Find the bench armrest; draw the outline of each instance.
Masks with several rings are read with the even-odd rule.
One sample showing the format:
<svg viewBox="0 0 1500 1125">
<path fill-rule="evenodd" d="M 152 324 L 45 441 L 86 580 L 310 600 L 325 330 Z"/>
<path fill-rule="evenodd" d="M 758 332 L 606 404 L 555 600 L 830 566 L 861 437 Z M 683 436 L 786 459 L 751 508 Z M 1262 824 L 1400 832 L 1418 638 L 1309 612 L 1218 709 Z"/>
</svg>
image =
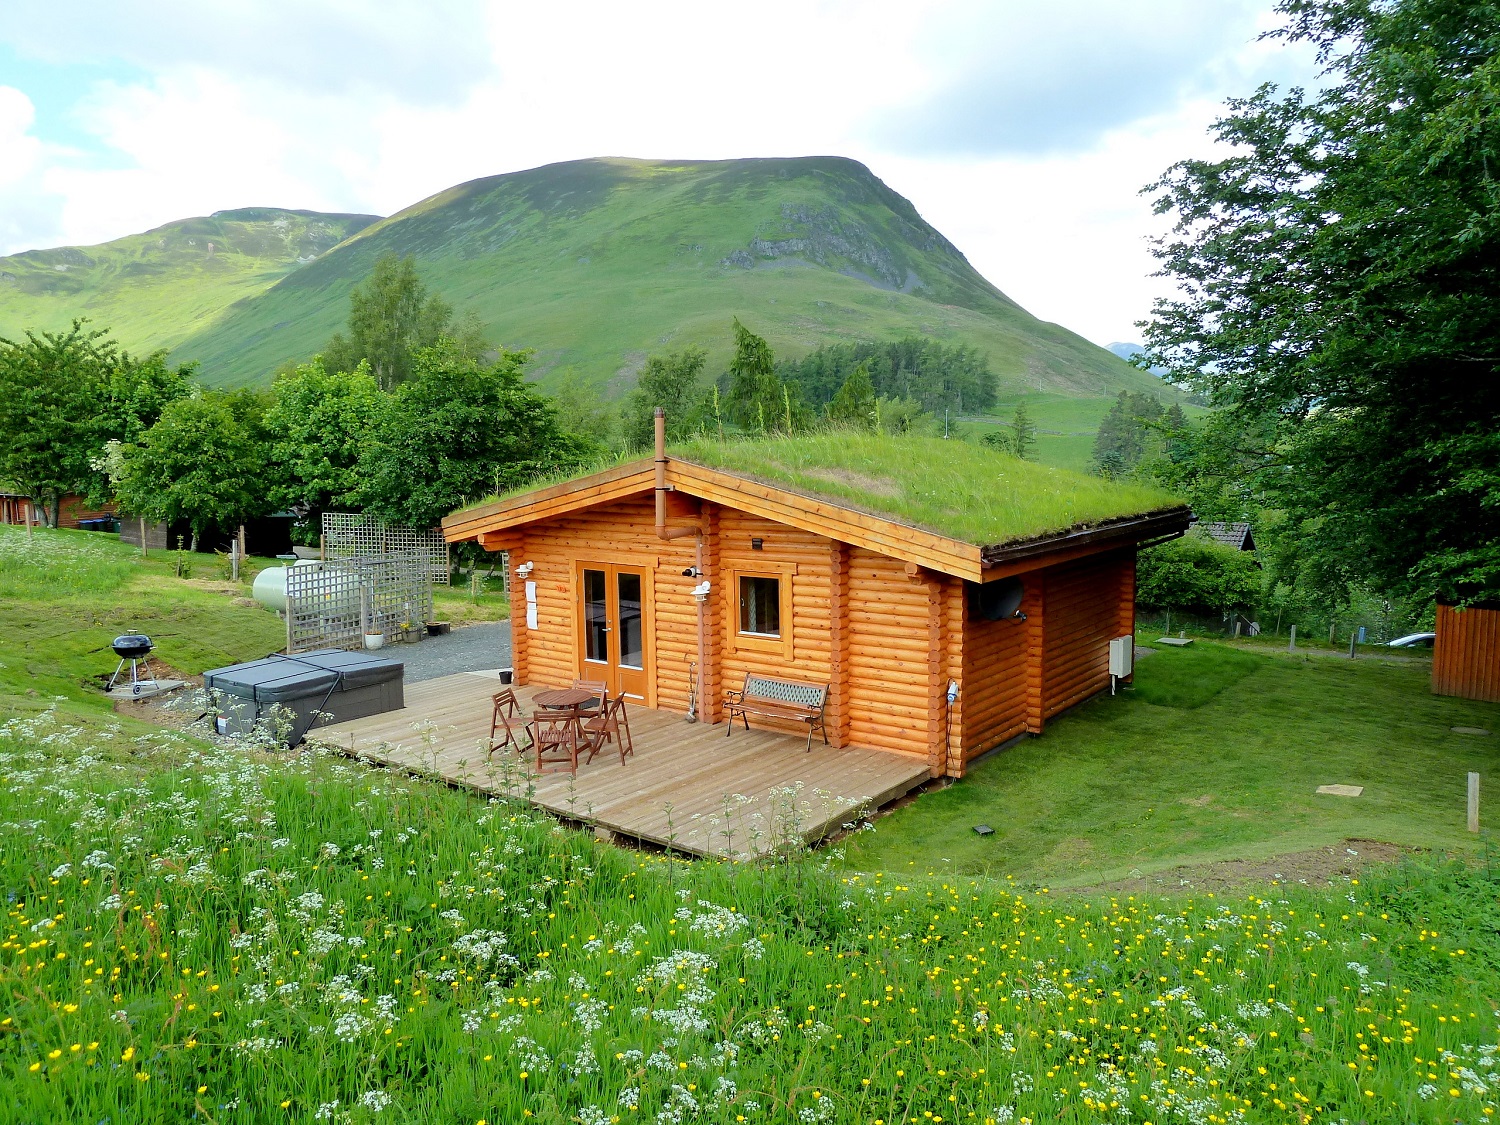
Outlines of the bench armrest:
<svg viewBox="0 0 1500 1125">
<path fill-rule="evenodd" d="M 727 689 L 724 694 L 725 701 L 732 703 L 741 703 L 744 699 L 744 693 L 742 689 Z"/>
</svg>

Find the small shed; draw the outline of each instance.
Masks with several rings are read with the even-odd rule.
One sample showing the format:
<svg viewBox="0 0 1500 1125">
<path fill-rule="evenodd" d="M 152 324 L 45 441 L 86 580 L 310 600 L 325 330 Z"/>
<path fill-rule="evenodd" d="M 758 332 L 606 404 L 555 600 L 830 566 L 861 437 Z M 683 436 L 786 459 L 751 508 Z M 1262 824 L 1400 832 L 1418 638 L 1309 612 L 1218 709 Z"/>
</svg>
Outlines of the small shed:
<svg viewBox="0 0 1500 1125">
<path fill-rule="evenodd" d="M 1110 642 L 1133 635 L 1135 558 L 1138 547 L 1182 535 L 1190 523 L 1190 509 L 1158 490 L 1044 467 L 963 442 L 844 433 L 732 442 L 703 441 L 454 512 L 442 522 L 445 537 L 510 553 L 515 678 L 520 684 L 567 685 L 576 677 L 600 681 L 644 706 L 687 713 L 694 693 L 702 720 L 721 723 L 725 690 L 739 688 L 748 672 L 827 686 L 826 727 L 830 743 L 923 756 L 934 776 L 959 776 L 977 755 L 1028 732 L 1039 733 L 1050 718 L 1110 686 Z"/>
<path fill-rule="evenodd" d="M 1438 603 L 1436 614 L 1432 677 L 1432 690 L 1436 694 L 1500 703 L 1500 603 L 1482 603 L 1460 608 Z"/>
<path fill-rule="evenodd" d="M 1201 522 L 1195 525 L 1196 532 L 1237 551 L 1255 551 L 1255 546 L 1251 525 L 1247 522 Z"/>
</svg>

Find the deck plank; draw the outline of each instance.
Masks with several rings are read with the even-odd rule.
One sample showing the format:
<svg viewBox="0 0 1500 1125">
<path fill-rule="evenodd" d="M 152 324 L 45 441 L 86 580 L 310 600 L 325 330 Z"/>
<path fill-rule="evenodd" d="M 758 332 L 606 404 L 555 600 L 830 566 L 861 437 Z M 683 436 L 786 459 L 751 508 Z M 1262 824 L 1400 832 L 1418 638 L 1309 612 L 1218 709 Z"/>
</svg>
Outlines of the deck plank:
<svg viewBox="0 0 1500 1125">
<path fill-rule="evenodd" d="M 701 855 L 744 858 L 779 847 L 795 837 L 811 843 L 836 830 L 856 808 L 876 808 L 910 791 L 930 776 L 925 757 L 861 748 L 830 749 L 816 741 L 808 753 L 805 738 L 761 729 L 737 729 L 727 738 L 724 725 L 688 724 L 680 715 L 631 706 L 627 712 L 635 749 L 622 768 L 615 747 L 606 745 L 591 763 L 581 763 L 576 779 L 566 772 L 535 774 L 532 763 L 509 751 L 487 756 L 491 696 L 500 686 L 493 675 L 462 673 L 414 684 L 405 691 L 405 707 L 398 711 L 330 725 L 309 733 L 309 739 L 352 756 L 417 773 L 484 793 L 525 799 L 553 813 L 623 835 Z M 533 689 L 516 688 L 525 715 L 531 715 Z"/>
</svg>

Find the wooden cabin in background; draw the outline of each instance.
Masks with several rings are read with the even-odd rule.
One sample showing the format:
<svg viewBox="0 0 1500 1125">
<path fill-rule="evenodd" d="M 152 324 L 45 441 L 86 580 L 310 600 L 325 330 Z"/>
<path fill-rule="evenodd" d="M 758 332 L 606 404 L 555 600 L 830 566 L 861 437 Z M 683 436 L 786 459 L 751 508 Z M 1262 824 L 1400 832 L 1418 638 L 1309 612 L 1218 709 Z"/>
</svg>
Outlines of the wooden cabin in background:
<svg viewBox="0 0 1500 1125">
<path fill-rule="evenodd" d="M 1161 493 L 1025 463 L 975 445 L 931 439 L 839 434 L 689 446 L 456 512 L 442 523 L 449 542 L 472 541 L 510 556 L 515 677 L 519 683 L 565 686 L 576 677 L 605 681 L 643 706 L 687 713 L 695 669 L 701 669 L 700 718 L 721 723 L 724 694 L 751 672 L 827 686 L 826 729 L 830 743 L 923 756 L 934 776 L 961 776 L 974 757 L 1025 733 L 1039 733 L 1050 718 L 1110 686 L 1110 641 L 1133 636 L 1135 558 L 1139 546 L 1180 536 L 1192 520 L 1188 509 Z"/>
</svg>

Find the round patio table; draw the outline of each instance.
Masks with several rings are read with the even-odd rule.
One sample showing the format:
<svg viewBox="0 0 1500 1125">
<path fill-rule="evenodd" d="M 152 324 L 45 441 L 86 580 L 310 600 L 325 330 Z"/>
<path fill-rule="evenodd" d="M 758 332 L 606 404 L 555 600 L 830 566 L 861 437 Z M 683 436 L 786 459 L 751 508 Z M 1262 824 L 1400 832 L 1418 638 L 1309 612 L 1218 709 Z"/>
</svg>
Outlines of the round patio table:
<svg viewBox="0 0 1500 1125">
<path fill-rule="evenodd" d="M 586 689 L 571 688 L 567 689 L 557 689 L 540 692 L 533 697 L 533 701 L 536 705 L 545 709 L 563 709 L 577 707 L 597 698 L 597 694 Z"/>
</svg>

